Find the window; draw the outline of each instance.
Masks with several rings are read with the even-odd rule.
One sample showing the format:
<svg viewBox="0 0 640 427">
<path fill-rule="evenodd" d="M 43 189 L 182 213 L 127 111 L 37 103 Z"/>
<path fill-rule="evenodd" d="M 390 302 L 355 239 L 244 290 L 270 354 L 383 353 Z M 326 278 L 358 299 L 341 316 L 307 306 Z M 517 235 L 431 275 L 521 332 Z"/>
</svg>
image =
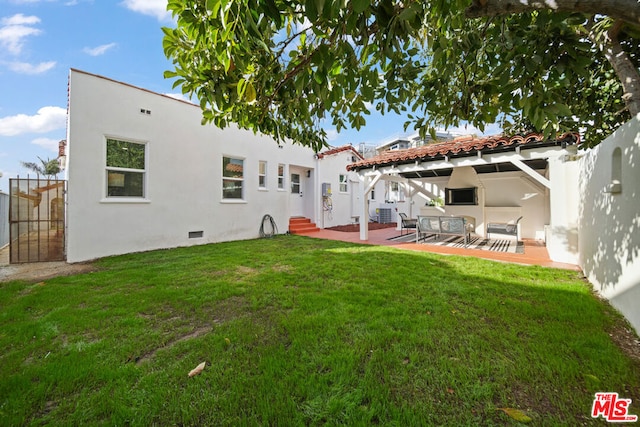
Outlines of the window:
<svg viewBox="0 0 640 427">
<path fill-rule="evenodd" d="M 107 197 L 134 197 L 145 198 L 146 150 L 146 144 L 112 139 L 107 139 L 106 152 Z"/>
<path fill-rule="evenodd" d="M 291 177 L 291 193 L 298 194 L 300 194 L 301 190 L 300 185 L 300 175 L 292 172 Z"/>
<path fill-rule="evenodd" d="M 340 184 L 339 187 L 339 191 L 342 193 L 347 193 L 348 189 L 347 180 L 347 175 L 341 174 L 339 176 L 339 180 Z"/>
<path fill-rule="evenodd" d="M 284 190 L 285 188 L 285 178 L 284 171 L 285 167 L 284 164 L 279 164 L 278 167 L 278 189 Z"/>
<path fill-rule="evenodd" d="M 243 199 L 243 168 L 244 160 L 242 159 L 227 157 L 223 157 L 223 199 Z"/>
<path fill-rule="evenodd" d="M 259 188 L 262 189 L 266 189 L 267 185 L 267 162 L 265 161 L 260 161 L 259 164 L 258 176 L 259 184 Z"/>
</svg>

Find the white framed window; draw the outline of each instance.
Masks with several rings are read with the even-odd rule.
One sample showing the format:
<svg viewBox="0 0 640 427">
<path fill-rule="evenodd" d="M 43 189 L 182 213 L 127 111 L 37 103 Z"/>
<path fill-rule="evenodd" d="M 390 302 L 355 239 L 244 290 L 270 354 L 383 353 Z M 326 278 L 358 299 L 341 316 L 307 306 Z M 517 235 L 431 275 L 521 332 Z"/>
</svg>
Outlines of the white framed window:
<svg viewBox="0 0 640 427">
<path fill-rule="evenodd" d="M 339 177 L 339 192 L 343 193 L 347 193 L 348 191 L 347 179 L 347 175 L 343 174 L 340 174 Z"/>
<path fill-rule="evenodd" d="M 224 156 L 222 160 L 222 168 L 223 172 L 222 185 L 222 195 L 223 199 L 229 199 L 242 200 L 244 196 L 243 187 L 244 189 L 244 159 L 230 157 Z"/>
<path fill-rule="evenodd" d="M 146 144 L 142 143 L 120 140 L 111 138 L 107 138 L 106 143 L 106 184 L 107 182 L 106 194 L 107 198 L 145 198 L 146 164 Z"/>
<path fill-rule="evenodd" d="M 283 164 L 278 164 L 278 189 L 283 190 L 285 189 L 285 165 Z"/>
<path fill-rule="evenodd" d="M 258 187 L 261 189 L 266 189 L 267 187 L 267 162 L 265 161 L 259 161 L 258 170 Z"/>
</svg>

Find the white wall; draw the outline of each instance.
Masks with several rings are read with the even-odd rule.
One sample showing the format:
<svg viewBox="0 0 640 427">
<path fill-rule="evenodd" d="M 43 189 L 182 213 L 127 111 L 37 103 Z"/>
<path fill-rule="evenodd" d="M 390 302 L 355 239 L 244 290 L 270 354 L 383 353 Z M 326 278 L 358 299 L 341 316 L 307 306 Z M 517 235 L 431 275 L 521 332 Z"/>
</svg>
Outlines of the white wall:
<svg viewBox="0 0 640 427">
<path fill-rule="evenodd" d="M 552 185 L 550 192 L 550 219 L 546 237 L 547 250 L 551 259 L 558 262 L 574 264 L 579 264 L 579 257 L 578 238 L 579 234 L 578 225 L 578 208 L 580 196 L 578 185 L 580 166 L 578 162 L 561 157 L 549 159 L 549 174 Z"/>
<path fill-rule="evenodd" d="M 580 263 L 586 276 L 598 292 L 608 299 L 630 322 L 639 333 L 640 330 L 640 115 L 618 129 L 607 139 L 584 155 L 580 162 L 581 170 L 579 181 L 580 200 L 579 209 L 579 241 Z M 621 149 L 620 175 L 621 193 L 609 193 L 611 182 L 615 177 L 613 170 L 613 155 L 616 148 Z"/>
<path fill-rule="evenodd" d="M 200 107 L 94 75 L 71 70 L 69 87 L 68 156 L 68 210 L 67 261 L 76 262 L 114 254 L 258 237 L 263 216 L 268 213 L 275 219 L 279 233 L 285 233 L 288 227 L 290 195 L 288 166 L 293 164 L 313 170 L 316 165 L 312 150 L 299 146 L 285 146 L 281 148 L 270 138 L 231 127 L 221 130 L 211 125 L 202 126 Z M 147 143 L 146 200 L 127 201 L 106 199 L 106 136 Z M 244 159 L 244 201 L 234 203 L 222 201 L 222 159 L 225 155 Z M 268 161 L 267 190 L 258 190 L 258 161 Z M 287 165 L 285 189 L 277 189 L 277 167 L 280 162 Z M 189 231 L 203 231 L 203 238 L 188 239 Z M 150 110 L 150 114 L 141 113 L 140 109 Z"/>
<path fill-rule="evenodd" d="M 352 159 L 354 155 L 353 151 L 348 150 L 324 156 L 318 160 L 318 187 L 316 192 L 319 203 L 318 202 L 317 225 L 321 228 L 326 228 L 341 225 L 349 224 L 353 222 L 353 217 L 359 215 L 358 213 L 353 211 L 353 203 L 354 195 L 358 195 L 357 177 L 357 173 L 347 171 L 347 165 L 353 163 Z M 332 208 L 329 211 L 328 204 L 323 203 L 321 188 L 322 183 L 327 183 L 331 185 L 332 193 L 330 197 L 330 204 Z M 339 178 L 341 174 L 347 177 L 347 192 L 341 192 Z"/>
</svg>

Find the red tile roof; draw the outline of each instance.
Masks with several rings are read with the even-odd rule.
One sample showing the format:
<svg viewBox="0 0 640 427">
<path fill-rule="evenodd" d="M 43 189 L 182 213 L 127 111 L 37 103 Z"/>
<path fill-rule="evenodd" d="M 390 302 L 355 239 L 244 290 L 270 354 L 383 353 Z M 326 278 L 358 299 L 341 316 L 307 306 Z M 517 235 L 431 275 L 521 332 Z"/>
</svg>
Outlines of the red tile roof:
<svg viewBox="0 0 640 427">
<path fill-rule="evenodd" d="M 575 133 L 567 133 L 563 134 L 555 140 L 545 140 L 543 134 L 531 133 L 524 136 L 519 135 L 510 137 L 500 135 L 478 138 L 471 136 L 458 137 L 453 140 L 440 143 L 430 144 L 415 148 L 400 150 L 389 150 L 379 155 L 348 165 L 347 170 L 359 170 L 381 165 L 410 163 L 417 160 L 424 161 L 434 160 L 445 156 L 460 157 L 474 154 L 480 151 L 487 153 L 514 149 L 518 146 L 526 146 L 526 148 L 533 148 L 537 146 L 554 145 L 562 143 L 579 144 L 579 135 Z"/>
<path fill-rule="evenodd" d="M 352 145 L 344 145 L 344 146 L 332 148 L 326 151 L 317 154 L 318 158 L 320 159 L 326 156 L 335 154 L 346 151 L 350 151 L 361 160 L 365 159 L 364 158 Z"/>
</svg>

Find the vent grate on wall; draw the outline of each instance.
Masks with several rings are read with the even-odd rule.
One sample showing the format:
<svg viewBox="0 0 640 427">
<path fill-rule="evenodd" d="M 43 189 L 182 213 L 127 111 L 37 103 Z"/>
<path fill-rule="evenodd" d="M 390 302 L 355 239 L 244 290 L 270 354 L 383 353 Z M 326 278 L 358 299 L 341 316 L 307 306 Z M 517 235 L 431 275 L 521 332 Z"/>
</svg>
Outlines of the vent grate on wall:
<svg viewBox="0 0 640 427">
<path fill-rule="evenodd" d="M 202 238 L 203 236 L 203 231 L 190 231 L 188 234 L 188 236 L 190 239 L 193 238 Z"/>
</svg>

